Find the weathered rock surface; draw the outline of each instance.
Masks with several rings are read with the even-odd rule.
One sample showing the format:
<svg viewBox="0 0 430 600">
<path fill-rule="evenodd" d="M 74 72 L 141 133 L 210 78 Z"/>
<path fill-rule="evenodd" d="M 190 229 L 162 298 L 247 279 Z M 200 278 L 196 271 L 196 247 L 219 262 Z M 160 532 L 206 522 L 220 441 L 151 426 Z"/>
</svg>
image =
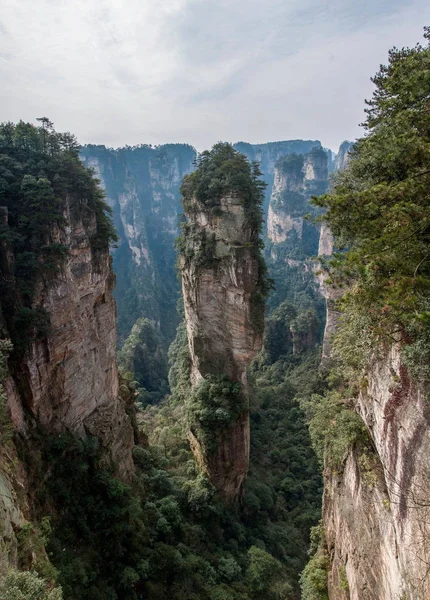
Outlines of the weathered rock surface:
<svg viewBox="0 0 430 600">
<path fill-rule="evenodd" d="M 297 240 L 301 240 L 303 236 L 304 217 L 311 209 L 309 201 L 312 195 L 318 195 L 323 193 L 327 190 L 328 182 L 328 159 L 325 151 L 317 148 L 304 156 L 298 155 L 286 156 L 277 161 L 274 176 L 274 181 L 267 219 L 267 232 L 269 240 L 277 244 L 285 242 L 289 236 L 289 232 L 295 232 Z"/>
<path fill-rule="evenodd" d="M 263 306 L 257 305 L 254 296 L 260 277 L 260 267 L 254 251 L 255 236 L 245 211 L 243 200 L 239 197 L 227 196 L 221 199 L 215 215 L 214 211 L 195 202 L 188 215 L 194 231 L 187 238 L 192 254 L 191 258 L 181 257 L 182 281 L 186 321 L 192 366 L 191 378 L 194 385 L 208 375 L 227 375 L 232 381 L 241 383 L 245 394 L 247 390 L 246 368 L 259 351 L 262 341 L 262 330 L 255 325 L 257 318 L 262 316 Z M 196 436 L 191 432 L 191 445 L 197 459 L 226 500 L 231 501 L 237 498 L 248 470 L 249 458 L 249 418 L 247 409 L 232 426 L 225 430 L 217 443 L 216 452 L 209 454 Z M 207 262 L 197 259 L 206 243 L 211 243 L 212 258 Z"/>
<path fill-rule="evenodd" d="M 330 599 L 371 600 L 424 600 L 430 597 L 429 565 L 430 545 L 430 504 L 428 493 L 430 486 L 430 409 L 426 395 L 411 379 L 401 361 L 399 348 L 396 344 L 386 356 L 375 360 L 367 375 L 367 387 L 358 398 L 357 409 L 370 433 L 375 449 L 372 465 L 363 464 L 363 458 L 353 450 L 349 452 L 343 474 L 326 477 L 326 489 L 324 501 L 324 522 L 327 542 L 332 561 L 330 579 Z M 349 596 L 335 585 L 344 570 L 348 581 Z"/>
<path fill-rule="evenodd" d="M 133 443 L 133 434 L 131 425 L 119 398 L 118 373 L 116 363 L 116 311 L 113 296 L 114 278 L 111 267 L 111 260 L 107 250 L 94 253 L 91 248 L 90 238 L 95 232 L 95 222 L 84 225 L 82 220 L 71 218 L 69 205 L 66 212 L 67 228 L 57 232 L 57 239 L 68 247 L 69 254 L 60 272 L 50 281 L 40 282 L 34 305 L 46 309 L 50 319 L 50 332 L 46 338 L 33 342 L 16 377 L 20 398 L 27 413 L 49 432 L 69 431 L 81 436 L 89 434 L 99 437 L 116 464 L 121 475 L 126 476 L 132 472 L 131 448 Z M 15 428 L 19 430 L 20 422 L 15 422 Z"/>
<path fill-rule="evenodd" d="M 326 300 L 326 313 L 325 328 L 322 348 L 321 365 L 324 368 L 328 368 L 330 364 L 331 342 L 340 314 L 336 307 L 336 301 L 342 296 L 342 291 L 327 284 L 328 274 L 321 266 L 316 266 L 317 278 L 320 288 L 322 294 Z M 329 258 L 333 253 L 333 249 L 334 243 L 332 234 L 326 224 L 323 224 L 320 229 L 320 236 L 318 250 L 318 256 L 322 258 Z M 343 169 L 347 166 L 349 158 L 349 152 L 352 148 L 354 142 L 344 141 L 341 145 L 335 159 L 335 170 L 338 171 Z"/>
<path fill-rule="evenodd" d="M 326 270 L 320 265 L 316 265 L 317 278 L 320 288 L 320 290 L 326 301 L 326 315 L 321 357 L 321 367 L 328 368 L 330 364 L 332 338 L 336 328 L 340 314 L 336 307 L 336 301 L 342 296 L 342 290 L 327 284 L 328 274 Z M 318 256 L 322 258 L 329 258 L 333 252 L 333 237 L 327 225 L 323 224 L 320 230 L 320 236 L 318 252 Z"/>
<path fill-rule="evenodd" d="M 178 234 L 179 215 L 181 211 L 180 194 L 179 189 L 183 176 L 194 169 L 195 150 L 187 144 L 169 144 L 160 147 L 143 146 L 132 148 L 108 149 L 103 146 L 88 145 L 82 148 L 81 157 L 85 164 L 94 169 L 106 193 L 106 199 L 113 211 L 113 218 L 120 240 L 117 248 L 113 250 L 113 266 L 117 279 L 115 295 L 118 307 L 118 329 L 121 342 L 125 340 L 137 318 L 147 317 L 155 324 L 167 343 L 173 340 L 179 320 L 176 310 L 176 301 L 180 289 L 175 267 L 176 257 L 174 241 Z"/>
<path fill-rule="evenodd" d="M 277 161 L 283 157 L 293 154 L 304 155 L 308 154 L 314 148 L 322 148 L 321 142 L 317 140 L 285 140 L 287 141 L 272 142 L 261 144 L 252 144 L 244 142 L 239 142 L 234 144 L 234 148 L 245 155 L 249 161 L 257 161 L 260 165 L 264 180 L 267 184 L 266 193 L 266 199 L 264 207 L 266 212 L 272 194 Z"/>
<path fill-rule="evenodd" d="M 93 435 L 99 439 L 103 452 L 104 460 L 115 465 L 117 474 L 127 482 L 133 474 L 132 448 L 134 444 L 133 428 L 119 394 L 119 382 L 115 356 L 116 344 L 115 302 L 112 296 L 114 281 L 108 249 L 95 252 L 91 246 L 91 236 L 97 231 L 94 217 L 84 220 L 73 213 L 67 200 L 64 214 L 67 225 L 51 230 L 52 239 L 67 246 L 69 253 L 59 271 L 54 275 L 40 280 L 33 302 L 33 307 L 44 308 L 49 316 L 50 326 L 46 337 L 33 341 L 19 363 L 15 361 L 3 385 L 12 426 L 17 434 L 26 440 L 30 450 L 35 428 L 46 434 L 70 432 L 79 436 Z M 32 493 L 26 481 L 25 466 L 17 459 L 14 444 L 10 440 L 0 451 L 0 565 L 15 564 L 17 551 L 16 532 L 31 515 L 27 505 L 28 495 Z M 1 251 L 2 276 L 13 258 L 8 249 L 3 247 Z M 2 335 L 7 336 L 4 323 Z"/>
<path fill-rule="evenodd" d="M 344 141 L 340 146 L 335 158 L 335 171 L 343 170 L 347 166 L 349 158 L 349 152 L 352 150 L 354 143 L 350 141 Z"/>
</svg>

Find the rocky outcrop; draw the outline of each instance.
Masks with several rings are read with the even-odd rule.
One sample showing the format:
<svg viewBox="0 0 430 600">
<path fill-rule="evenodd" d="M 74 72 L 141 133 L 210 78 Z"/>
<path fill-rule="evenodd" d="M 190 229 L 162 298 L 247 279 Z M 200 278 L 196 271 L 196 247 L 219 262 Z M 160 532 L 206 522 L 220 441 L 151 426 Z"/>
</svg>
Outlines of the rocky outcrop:
<svg viewBox="0 0 430 600">
<path fill-rule="evenodd" d="M 335 332 L 340 314 L 336 307 L 336 301 L 342 296 L 342 290 L 327 284 L 328 277 L 328 273 L 323 264 L 317 264 L 315 267 L 318 281 L 321 293 L 326 301 L 326 315 L 321 357 L 321 366 L 326 369 L 330 366 L 330 362 L 332 339 Z M 331 257 L 333 250 L 333 237 L 327 225 L 323 224 L 320 230 L 320 235 L 318 251 L 318 256 L 323 260 Z"/>
<path fill-rule="evenodd" d="M 179 291 L 179 284 L 175 267 L 176 258 L 174 241 L 178 234 L 179 215 L 181 210 L 179 189 L 183 176 L 194 169 L 195 150 L 187 144 L 170 144 L 156 147 L 146 146 L 120 148 L 115 150 L 101 146 L 89 145 L 82 148 L 81 157 L 85 164 L 94 169 L 101 182 L 106 194 L 106 198 L 113 211 L 113 218 L 120 240 L 117 248 L 113 250 L 113 267 L 117 277 L 117 282 L 115 295 L 118 307 L 118 330 L 121 343 L 126 338 L 136 320 L 142 317 L 148 317 L 156 326 L 166 344 L 173 340 L 179 320 L 176 310 L 176 302 Z"/>
<path fill-rule="evenodd" d="M 305 156 L 294 154 L 284 157 L 277 161 L 274 176 L 274 183 L 269 207 L 267 223 L 267 234 L 270 241 L 274 244 L 273 249 L 276 250 L 276 246 L 290 239 L 302 245 L 305 215 L 313 210 L 309 202 L 312 195 L 319 195 L 327 191 L 328 181 L 328 161 L 326 151 L 316 148 Z"/>
<path fill-rule="evenodd" d="M 79 216 L 67 198 L 65 203 L 64 222 L 61 227 L 52 225 L 51 240 L 68 248 L 68 253 L 55 275 L 40 277 L 32 302 L 32 307 L 44 311 L 50 322 L 45 335 L 32 340 L 25 352 L 15 354 L 3 385 L 8 418 L 6 443 L 1 429 L 2 445 L 0 457 L 0 568 L 8 563 L 16 565 L 17 544 L 16 533 L 32 515 L 28 507 L 28 499 L 34 492 L 28 484 L 25 464 L 18 459 L 10 434 L 11 429 L 28 452 L 38 452 L 39 438 L 34 436 L 36 431 L 43 435 L 70 433 L 82 437 L 89 435 L 97 437 L 101 446 L 104 461 L 114 465 L 117 475 L 126 481 L 130 480 L 134 471 L 132 456 L 134 441 L 133 427 L 120 397 L 118 373 L 116 363 L 116 318 L 115 302 L 112 295 L 114 280 L 108 248 L 93 250 L 92 241 L 97 228 L 94 213 Z M 13 290 L 13 252 L 4 244 L 0 251 L 1 274 Z M 6 318 L 2 325 L 2 337 L 8 337 Z M 20 301 L 17 290 L 16 303 Z"/>
<path fill-rule="evenodd" d="M 422 389 L 412 381 L 402 362 L 399 345 L 394 345 L 385 357 L 375 358 L 357 402 L 356 408 L 368 429 L 375 450 L 371 458 L 354 449 L 350 450 L 342 473 L 326 474 L 326 488 L 324 500 L 324 523 L 331 564 L 329 583 L 331 600 L 424 600 L 430 597 L 429 565 L 430 513 L 429 491 L 430 487 L 430 468 L 428 460 L 430 449 L 430 411 L 426 395 Z M 339 588 L 338 581 L 343 577 L 348 581 L 348 592 Z"/>
<path fill-rule="evenodd" d="M 45 310 L 49 317 L 49 335 L 33 342 L 14 375 L 18 392 L 9 396 L 15 429 L 25 435 L 28 424 L 23 416 L 30 417 L 48 432 L 71 432 L 81 436 L 88 434 L 98 437 L 117 465 L 120 474 L 126 478 L 132 471 L 131 449 L 133 442 L 133 433 L 129 420 L 119 399 L 119 386 L 116 362 L 116 311 L 113 296 L 114 279 L 108 250 L 93 252 L 90 239 L 96 230 L 95 219 L 85 223 L 71 214 L 71 207 L 67 202 L 65 215 L 68 226 L 53 232 L 53 238 L 68 247 L 68 255 L 57 276 L 48 280 L 39 282 L 33 305 Z M 21 402 L 22 413 L 18 407 Z"/>
<path fill-rule="evenodd" d="M 189 220 L 188 229 L 184 236 L 186 245 L 181 258 L 182 282 L 187 330 L 192 366 L 191 380 L 194 388 L 208 375 L 226 375 L 231 382 L 240 382 L 246 406 L 234 423 L 220 432 L 213 450 L 209 450 L 196 432 L 190 431 L 191 447 L 199 463 L 228 503 L 237 499 L 248 470 L 249 460 L 249 423 L 246 368 L 259 351 L 262 341 L 263 304 L 257 297 L 261 274 L 255 247 L 256 233 L 251 224 L 242 198 L 235 195 L 227 195 L 221 198 L 215 209 L 203 205 L 194 199 L 186 214 Z"/>
<path fill-rule="evenodd" d="M 331 342 L 340 314 L 336 307 L 336 301 L 342 296 L 342 290 L 326 284 L 329 276 L 323 265 L 316 265 L 317 278 L 321 292 L 326 301 L 326 315 L 321 360 L 321 366 L 326 369 L 330 366 Z M 333 253 L 334 242 L 332 234 L 326 224 L 323 224 L 320 229 L 320 234 L 318 250 L 318 256 L 323 260 L 329 258 Z M 344 141 L 341 145 L 335 159 L 335 170 L 338 171 L 343 169 L 347 166 L 349 158 L 349 152 L 353 146 L 353 142 Z"/>
<path fill-rule="evenodd" d="M 347 165 L 349 158 L 349 153 L 352 150 L 354 143 L 350 141 L 344 141 L 340 146 L 335 158 L 334 167 L 335 165 L 335 171 L 343 170 Z"/>
<path fill-rule="evenodd" d="M 315 148 L 322 148 L 321 142 L 317 140 L 288 140 L 286 141 L 272 142 L 261 144 L 252 144 L 244 142 L 239 142 L 234 144 L 234 148 L 245 155 L 250 162 L 255 161 L 259 163 L 265 181 L 267 185 L 265 199 L 266 197 L 264 208 L 266 213 L 272 193 L 274 182 L 277 161 L 284 157 L 292 154 L 305 155 Z"/>
</svg>

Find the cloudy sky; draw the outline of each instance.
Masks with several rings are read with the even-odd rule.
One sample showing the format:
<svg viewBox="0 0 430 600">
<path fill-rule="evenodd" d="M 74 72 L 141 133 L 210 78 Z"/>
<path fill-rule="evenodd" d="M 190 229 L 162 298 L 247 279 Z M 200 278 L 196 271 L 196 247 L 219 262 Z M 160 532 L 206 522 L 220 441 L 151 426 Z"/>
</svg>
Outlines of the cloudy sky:
<svg viewBox="0 0 430 600">
<path fill-rule="evenodd" d="M 189 142 L 201 150 L 219 140 L 260 142 L 300 138 L 320 139 L 325 146 L 335 149 L 343 139 L 352 139 L 361 133 L 358 124 L 363 118 L 364 98 L 371 95 L 370 77 L 386 59 L 389 47 L 412 45 L 422 39 L 422 27 L 430 22 L 430 4 L 427 0 L 53 0 L 1 0 L 0 23 L 0 120 L 33 120 L 44 115 L 53 120 L 57 129 L 73 131 L 81 143 L 101 143 L 111 146 L 142 143 Z"/>
</svg>

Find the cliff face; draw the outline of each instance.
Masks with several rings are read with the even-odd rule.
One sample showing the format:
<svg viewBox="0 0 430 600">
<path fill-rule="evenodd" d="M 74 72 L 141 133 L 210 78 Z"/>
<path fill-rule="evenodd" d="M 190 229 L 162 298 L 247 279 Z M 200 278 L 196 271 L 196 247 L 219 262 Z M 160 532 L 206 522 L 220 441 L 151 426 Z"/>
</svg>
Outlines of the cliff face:
<svg viewBox="0 0 430 600">
<path fill-rule="evenodd" d="M 59 274 L 49 282 L 40 282 L 33 304 L 49 313 L 50 329 L 47 337 L 33 342 L 16 376 L 19 399 L 28 413 L 44 428 L 51 432 L 69 431 L 81 436 L 88 434 L 99 437 L 119 468 L 121 475 L 125 476 L 132 472 L 131 448 L 133 441 L 132 428 L 118 398 L 119 391 L 118 374 L 115 355 L 116 343 L 115 302 L 112 295 L 115 280 L 108 251 L 92 253 L 90 238 L 95 232 L 95 220 L 87 224 L 73 218 L 68 204 L 65 212 L 67 227 L 54 233 L 57 240 L 69 249 L 69 254 Z M 11 395 L 12 416 L 20 413 L 19 405 L 14 407 L 15 396 Z M 18 431 L 25 418 L 21 418 L 13 424 Z"/>
<path fill-rule="evenodd" d="M 267 211 L 269 202 L 271 197 L 275 174 L 275 167 L 278 160 L 287 155 L 294 154 L 304 155 L 309 153 L 314 148 L 322 148 L 321 142 L 317 140 L 288 140 L 286 141 L 272 142 L 261 144 L 252 144 L 244 142 L 239 142 L 234 144 L 234 148 L 245 155 L 249 161 L 255 161 L 259 162 L 263 177 L 267 185 L 264 206 L 265 212 Z"/>
<path fill-rule="evenodd" d="M 326 312 L 325 325 L 322 348 L 321 361 L 321 367 L 328 368 L 330 364 L 331 344 L 332 337 L 335 332 L 340 313 L 336 308 L 336 301 L 342 296 L 342 289 L 337 289 L 327 284 L 328 274 L 326 270 L 320 265 L 316 265 L 317 277 L 321 292 L 326 302 Z M 333 237 L 327 225 L 323 224 L 320 230 L 320 236 L 318 250 L 318 256 L 321 258 L 329 258 L 333 253 Z"/>
<path fill-rule="evenodd" d="M 241 383 L 244 395 L 247 399 L 246 368 L 259 351 L 262 341 L 262 332 L 255 327 L 255 315 L 253 311 L 261 312 L 262 308 L 255 308 L 254 296 L 259 278 L 259 264 L 251 247 L 253 233 L 240 198 L 228 196 L 221 198 L 217 216 L 213 216 L 210 210 L 197 205 L 190 215 L 194 226 L 193 254 L 198 254 L 201 249 L 201 235 L 212 240 L 213 261 L 209 264 L 199 264 L 198 259 L 182 260 L 182 278 L 185 314 L 192 366 L 191 380 L 195 387 L 205 376 L 224 374 L 232 381 Z M 199 463 L 226 501 L 231 502 L 238 497 L 249 466 L 249 415 L 247 406 L 238 419 L 218 436 L 215 451 L 210 453 L 194 431 L 190 431 L 191 447 Z"/>
<path fill-rule="evenodd" d="M 349 159 L 349 155 L 348 153 L 352 150 L 354 143 L 349 141 L 344 141 L 340 146 L 335 158 L 334 165 L 336 171 L 344 169 L 347 165 Z"/>
<path fill-rule="evenodd" d="M 263 192 L 259 187 L 247 161 L 230 146 L 219 144 L 198 163 L 198 170 L 183 183 L 185 220 L 180 246 L 180 255 L 185 315 L 191 361 L 191 381 L 196 409 L 190 423 L 189 439 L 198 463 L 227 502 L 234 502 L 239 497 L 249 464 L 249 405 L 246 369 L 252 359 L 257 355 L 262 343 L 265 285 L 259 246 L 259 231 L 262 219 L 260 209 Z M 237 191 L 226 189 L 219 195 L 211 191 L 220 186 L 228 168 L 227 181 L 248 179 L 247 186 Z M 213 182 L 208 186 L 208 175 Z"/>
<path fill-rule="evenodd" d="M 7 410 L 15 435 L 23 439 L 31 452 L 33 434 L 36 429 L 44 435 L 67 432 L 82 437 L 90 435 L 98 438 L 106 461 L 115 465 L 117 474 L 124 480 L 129 480 L 134 470 L 131 451 L 134 443 L 133 429 L 119 396 L 119 383 L 115 357 L 116 342 L 115 303 L 112 294 L 114 279 L 108 249 L 93 251 L 91 240 L 96 231 L 95 216 L 84 219 L 78 217 L 67 199 L 65 206 L 63 227 L 52 226 L 51 240 L 68 248 L 68 254 L 56 275 L 39 279 L 32 304 L 33 308 L 45 310 L 49 320 L 48 334 L 33 341 L 18 362 L 15 358 L 3 383 Z M 7 442 L 0 453 L 0 518 L 2 527 L 0 538 L 0 566 L 9 563 L 16 564 L 17 544 L 16 533 L 32 515 L 26 497 L 37 492 L 28 487 L 25 466 L 17 458 L 13 442 Z M 13 252 L 3 243 L 1 254 L 2 276 L 13 284 Z M 3 336 L 9 336 L 3 323 Z"/>
<path fill-rule="evenodd" d="M 297 239 L 302 241 L 303 233 L 304 217 L 311 209 L 309 202 L 312 195 L 319 195 L 327 191 L 328 179 L 328 163 L 327 154 L 321 149 L 315 149 L 305 156 L 293 155 L 281 158 L 276 164 L 273 188 L 269 207 L 267 225 L 267 232 L 269 240 L 277 244 L 284 242 L 290 237 L 289 232 L 294 232 Z"/>
<path fill-rule="evenodd" d="M 318 265 L 317 273 L 317 277 L 321 292 L 326 301 L 326 311 L 325 326 L 322 349 L 321 361 L 321 365 L 325 368 L 329 367 L 330 362 L 331 342 L 332 337 L 336 329 L 336 325 L 339 318 L 339 312 L 336 308 L 336 301 L 342 296 L 342 290 L 333 288 L 332 286 L 327 285 L 328 273 Z M 322 258 L 329 258 L 333 253 L 333 237 L 327 225 L 323 224 L 320 229 L 320 235 L 318 249 L 318 256 Z M 352 149 L 353 143 L 345 140 L 341 145 L 335 159 L 335 171 L 343 170 L 347 166 L 349 158 L 348 152 Z"/>
<path fill-rule="evenodd" d="M 232 196 L 220 198 L 219 213 L 216 217 L 207 209 L 195 203 L 196 210 L 188 215 L 194 226 L 194 254 L 198 254 L 201 249 L 201 234 L 212 241 L 213 249 L 213 261 L 206 265 L 194 259 L 182 260 L 182 277 L 186 319 L 192 363 L 192 379 L 194 383 L 209 374 L 225 373 L 231 380 L 246 383 L 246 367 L 255 356 L 261 345 L 261 332 L 257 331 L 252 321 L 252 297 L 258 281 L 259 269 L 257 261 L 251 248 L 253 230 L 247 220 L 242 199 Z"/>
<path fill-rule="evenodd" d="M 120 239 L 118 248 L 113 250 L 113 267 L 117 276 L 116 297 L 118 308 L 118 329 L 121 342 L 127 336 L 136 320 L 142 317 L 150 318 L 160 331 L 166 343 L 172 340 L 179 320 L 176 311 L 176 301 L 179 290 L 179 283 L 176 275 L 174 241 L 178 234 L 178 215 L 181 211 L 179 188 L 183 175 L 192 171 L 195 152 L 191 146 L 183 144 L 173 144 L 157 147 L 143 146 L 134 148 L 108 149 L 103 146 L 85 146 L 81 151 L 81 158 L 87 166 L 94 168 L 106 193 L 107 200 L 113 211 L 113 217 Z"/>
<path fill-rule="evenodd" d="M 430 411 L 426 394 L 411 379 L 402 363 L 398 346 L 394 346 L 386 356 L 375 360 L 367 375 L 367 387 L 358 397 L 357 408 L 371 436 L 376 451 L 370 460 L 364 460 L 357 451 L 350 451 L 343 472 L 327 477 L 324 501 L 324 523 L 328 548 L 331 560 L 331 571 L 329 575 L 330 600 L 388 600 L 403 599 L 424 600 L 430 597 L 430 586 L 428 577 L 430 546 L 430 504 L 428 497 L 430 470 L 428 459 L 430 448 Z M 350 595 L 340 589 L 338 583 L 342 573 L 346 574 Z"/>
</svg>

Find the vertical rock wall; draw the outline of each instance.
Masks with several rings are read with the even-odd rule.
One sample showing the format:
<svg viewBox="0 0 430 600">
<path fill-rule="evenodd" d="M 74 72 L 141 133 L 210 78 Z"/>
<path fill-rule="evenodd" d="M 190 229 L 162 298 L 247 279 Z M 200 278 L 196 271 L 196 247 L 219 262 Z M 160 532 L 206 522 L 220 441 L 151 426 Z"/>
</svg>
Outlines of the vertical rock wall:
<svg viewBox="0 0 430 600">
<path fill-rule="evenodd" d="M 303 239 L 304 216 L 311 211 L 310 198 L 314 195 L 319 195 L 326 192 L 328 185 L 328 159 L 325 151 L 317 148 L 306 155 L 288 155 L 277 161 L 274 176 L 274 183 L 269 207 L 267 225 L 267 233 L 269 240 L 275 244 L 279 244 L 286 241 L 293 232 L 298 240 Z"/>
<path fill-rule="evenodd" d="M 430 407 L 424 390 L 413 382 L 401 361 L 400 346 L 394 345 L 385 357 L 376 357 L 367 374 L 366 384 L 359 396 L 356 407 L 368 430 L 374 446 L 374 454 L 369 458 L 363 456 L 358 449 L 350 450 L 342 473 L 325 473 L 324 524 L 328 549 L 331 560 L 331 570 L 329 576 L 330 600 L 427 600 L 430 596 L 430 503 L 429 499 L 430 481 Z M 349 595 L 340 592 L 338 583 L 342 572 L 347 576 Z"/>
<path fill-rule="evenodd" d="M 231 381 L 241 383 L 246 398 L 247 394 L 246 368 L 261 348 L 262 331 L 255 326 L 256 319 L 262 317 L 263 306 L 256 306 L 254 295 L 260 279 L 260 267 L 254 252 L 255 234 L 247 217 L 243 199 L 233 196 L 224 196 L 220 201 L 215 212 L 195 201 L 187 216 L 192 224 L 193 234 L 187 237 L 187 253 L 191 258 L 181 257 L 183 291 L 186 321 L 192 366 L 192 381 L 195 386 L 206 376 L 226 374 Z M 247 408 L 232 426 L 222 432 L 217 442 L 215 451 L 210 453 L 195 433 L 190 431 L 191 445 L 197 459 L 221 494 L 229 502 L 236 500 L 248 470 L 249 458 L 249 416 Z M 206 262 L 198 258 L 209 242 L 212 256 Z"/>
<path fill-rule="evenodd" d="M 31 452 L 35 431 L 45 435 L 60 433 L 71 433 L 81 437 L 92 435 L 99 439 L 105 461 L 113 464 L 118 475 L 124 480 L 130 480 L 134 471 L 132 456 L 134 441 L 133 427 L 119 394 L 119 382 L 116 361 L 116 311 L 113 296 L 114 278 L 108 249 L 95 251 L 91 248 L 91 238 L 96 232 L 95 215 L 86 214 L 85 219 L 73 212 L 67 198 L 64 214 L 66 224 L 51 230 L 52 240 L 68 247 L 68 255 L 58 272 L 39 280 L 32 307 L 44 309 L 49 317 L 49 328 L 46 336 L 33 341 L 19 361 L 15 358 L 3 383 L 7 411 L 10 417 L 14 433 L 17 437 L 26 440 L 25 444 Z M 9 436 L 0 448 L 0 569 L 17 562 L 17 532 L 31 516 L 28 499 L 33 497 L 34 491 L 29 486 L 25 466 L 18 458 L 13 440 Z M 14 286 L 12 272 L 13 254 L 4 243 L 0 250 L 1 276 Z M 2 324 L 2 337 L 8 337 L 6 318 Z"/>
<path fill-rule="evenodd" d="M 106 198 L 113 211 L 113 218 L 120 240 L 117 248 L 113 250 L 113 267 L 117 276 L 116 297 L 118 308 L 118 326 L 120 341 L 124 341 L 137 319 L 143 317 L 149 318 L 161 333 L 164 342 L 168 343 L 173 340 L 179 319 L 175 309 L 179 288 L 175 265 L 176 258 L 174 241 L 178 234 L 179 214 L 181 210 L 179 188 L 184 174 L 191 172 L 196 153 L 191 146 L 184 144 L 170 144 L 158 147 L 144 146 L 114 150 L 99 146 L 89 145 L 82 148 L 81 157 L 85 164 L 94 169 L 106 193 Z"/>
</svg>

